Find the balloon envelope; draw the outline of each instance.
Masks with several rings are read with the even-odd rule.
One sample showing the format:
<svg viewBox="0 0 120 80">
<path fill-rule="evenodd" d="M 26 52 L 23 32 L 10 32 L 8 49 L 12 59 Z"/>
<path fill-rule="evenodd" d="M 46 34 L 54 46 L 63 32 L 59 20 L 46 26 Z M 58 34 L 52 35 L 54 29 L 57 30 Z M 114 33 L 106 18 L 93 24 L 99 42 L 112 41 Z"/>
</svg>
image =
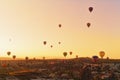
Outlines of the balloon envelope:
<svg viewBox="0 0 120 80">
<path fill-rule="evenodd" d="M 92 12 L 93 11 L 93 7 L 89 7 L 89 11 Z"/>
<path fill-rule="evenodd" d="M 72 52 L 70 50 L 69 54 L 72 55 Z"/>
<path fill-rule="evenodd" d="M 91 23 L 87 23 L 87 24 L 88 29 L 91 25 Z"/>
<path fill-rule="evenodd" d="M 48 42 L 44 41 L 43 44 L 46 45 L 47 43 Z"/>
<path fill-rule="evenodd" d="M 95 63 L 96 61 L 97 63 L 98 57 L 98 56 L 94 56 L 92 57 Z"/>
<path fill-rule="evenodd" d="M 104 51 L 100 51 L 99 54 L 101 58 L 103 58 L 105 54 L 105 52 Z"/>
<path fill-rule="evenodd" d="M 61 24 L 57 25 L 59 26 L 60 29 L 62 25 Z"/>
<path fill-rule="evenodd" d="M 67 56 L 67 52 L 63 52 L 64 57 L 66 57 Z"/>
<path fill-rule="evenodd" d="M 13 59 L 17 58 L 15 57 L 17 56 L 13 55 Z"/>
<path fill-rule="evenodd" d="M 54 46 L 51 45 L 50 47 L 52 48 Z"/>
<path fill-rule="evenodd" d="M 76 58 L 78 58 L 78 55 L 76 55 Z"/>
<path fill-rule="evenodd" d="M 35 56 L 33 59 L 34 60 L 36 60 Z"/>
<path fill-rule="evenodd" d="M 45 57 L 43 57 L 43 60 L 45 60 Z"/>
<path fill-rule="evenodd" d="M 25 56 L 25 60 L 28 60 L 30 58 L 26 57 Z"/>
<path fill-rule="evenodd" d="M 58 44 L 61 44 L 61 42 L 58 42 Z"/>
<path fill-rule="evenodd" d="M 11 53 L 9 50 L 7 53 L 8 57 Z"/>
</svg>

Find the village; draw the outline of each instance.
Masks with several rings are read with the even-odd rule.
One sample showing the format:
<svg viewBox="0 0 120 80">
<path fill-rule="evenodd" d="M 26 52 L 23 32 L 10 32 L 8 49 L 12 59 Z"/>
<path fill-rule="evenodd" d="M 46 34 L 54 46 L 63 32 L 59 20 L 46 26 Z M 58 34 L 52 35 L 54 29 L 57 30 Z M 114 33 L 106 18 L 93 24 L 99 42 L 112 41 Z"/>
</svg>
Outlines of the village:
<svg viewBox="0 0 120 80">
<path fill-rule="evenodd" d="M 101 59 L 95 62 L 94 62 L 92 58 L 75 58 L 73 59 L 57 59 L 35 60 L 5 60 L 1 61 L 0 72 L 0 80 L 89 80 L 120 80 L 120 60 L 105 59 Z"/>
</svg>

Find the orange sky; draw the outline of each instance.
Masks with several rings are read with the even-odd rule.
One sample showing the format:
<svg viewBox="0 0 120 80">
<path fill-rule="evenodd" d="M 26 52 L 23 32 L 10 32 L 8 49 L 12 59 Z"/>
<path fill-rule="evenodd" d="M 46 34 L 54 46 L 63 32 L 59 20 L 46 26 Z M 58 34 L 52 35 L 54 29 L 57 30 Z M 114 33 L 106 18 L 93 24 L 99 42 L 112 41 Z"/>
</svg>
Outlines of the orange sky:
<svg viewBox="0 0 120 80">
<path fill-rule="evenodd" d="M 120 49 L 119 51 L 120 45 L 120 0 L 88 0 L 0 0 L 0 55 L 3 56 L 7 56 L 6 53 L 7 51 L 11 51 L 12 55 L 16 55 L 18 57 L 22 57 L 29 56 L 30 58 L 34 57 L 41 58 L 45 56 L 48 58 L 64 58 L 63 56 L 63 52 L 65 51 L 67 52 L 72 51 L 74 55 L 66 57 L 71 58 L 75 57 L 75 55 L 79 55 L 79 57 L 90 57 L 94 55 L 99 55 L 99 51 L 104 50 L 106 53 L 105 57 L 109 56 L 111 58 L 120 58 Z M 87 8 L 91 6 L 93 6 L 94 9 L 92 13 L 89 12 Z M 86 24 L 88 22 L 92 23 L 91 24 L 91 28 L 87 28 Z M 45 47 L 43 44 L 43 40 L 47 41 L 47 45 Z M 62 24 L 62 28 L 59 28 L 58 25 L 60 23 Z M 50 48 L 50 45 L 53 45 L 53 48 Z M 60 40 L 61 44 L 59 45 L 58 43 Z M 8 40 L 11 39 L 11 42 Z"/>
</svg>

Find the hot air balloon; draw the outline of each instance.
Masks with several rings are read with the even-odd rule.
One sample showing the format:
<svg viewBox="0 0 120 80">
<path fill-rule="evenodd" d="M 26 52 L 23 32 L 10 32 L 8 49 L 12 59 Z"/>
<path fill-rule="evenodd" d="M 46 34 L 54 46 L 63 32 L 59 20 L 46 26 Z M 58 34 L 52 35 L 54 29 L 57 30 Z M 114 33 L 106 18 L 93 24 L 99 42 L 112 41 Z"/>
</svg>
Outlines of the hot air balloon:
<svg viewBox="0 0 120 80">
<path fill-rule="evenodd" d="M 76 55 L 76 58 L 78 58 L 78 55 Z"/>
<path fill-rule="evenodd" d="M 109 60 L 109 57 L 107 57 L 107 60 Z"/>
<path fill-rule="evenodd" d="M 101 58 L 103 58 L 105 54 L 105 52 L 104 51 L 100 51 L 99 54 Z"/>
<path fill-rule="evenodd" d="M 44 41 L 43 44 L 46 45 L 47 43 L 48 42 Z"/>
<path fill-rule="evenodd" d="M 72 52 L 70 50 L 69 54 L 72 55 Z"/>
<path fill-rule="evenodd" d="M 87 24 L 88 29 L 91 25 L 91 23 L 87 23 Z"/>
<path fill-rule="evenodd" d="M 67 56 L 67 52 L 63 52 L 64 57 L 66 57 Z"/>
<path fill-rule="evenodd" d="M 57 25 L 59 26 L 60 29 L 62 25 L 61 24 Z"/>
<path fill-rule="evenodd" d="M 11 52 L 9 51 L 8 50 L 7 55 L 10 56 Z"/>
<path fill-rule="evenodd" d="M 13 55 L 13 59 L 17 58 L 16 57 L 16 55 Z"/>
<path fill-rule="evenodd" d="M 51 45 L 50 47 L 52 48 L 54 46 Z"/>
<path fill-rule="evenodd" d="M 30 58 L 26 57 L 25 56 L 25 60 L 28 60 Z"/>
<path fill-rule="evenodd" d="M 58 44 L 61 44 L 61 42 L 58 42 Z"/>
<path fill-rule="evenodd" d="M 93 11 L 93 7 L 89 7 L 89 11 L 92 12 Z"/>
<path fill-rule="evenodd" d="M 35 56 L 33 59 L 34 60 L 36 60 Z"/>
<path fill-rule="evenodd" d="M 43 60 L 45 60 L 45 57 L 43 57 Z"/>
<path fill-rule="evenodd" d="M 94 56 L 92 57 L 94 62 L 97 62 L 98 58 L 98 56 Z"/>
</svg>

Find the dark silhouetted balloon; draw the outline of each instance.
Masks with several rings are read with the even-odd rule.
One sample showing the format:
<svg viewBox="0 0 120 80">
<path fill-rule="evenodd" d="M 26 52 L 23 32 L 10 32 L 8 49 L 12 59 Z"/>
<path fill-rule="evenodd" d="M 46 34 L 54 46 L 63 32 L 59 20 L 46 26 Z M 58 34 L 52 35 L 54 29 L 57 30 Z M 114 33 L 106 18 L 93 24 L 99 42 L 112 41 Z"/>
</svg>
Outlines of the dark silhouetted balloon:
<svg viewBox="0 0 120 80">
<path fill-rule="evenodd" d="M 96 61 L 97 63 L 98 57 L 98 56 L 94 56 L 92 57 L 95 63 Z"/>
<path fill-rule="evenodd" d="M 43 60 L 45 60 L 45 57 L 43 57 Z"/>
<path fill-rule="evenodd" d="M 50 47 L 52 48 L 54 46 L 51 45 Z"/>
<path fill-rule="evenodd" d="M 9 51 L 8 50 L 7 55 L 10 56 L 11 52 Z"/>
<path fill-rule="evenodd" d="M 69 54 L 72 55 L 72 52 L 70 50 Z"/>
<path fill-rule="evenodd" d="M 62 26 L 61 24 L 58 25 L 60 29 Z"/>
<path fill-rule="evenodd" d="M 17 58 L 16 57 L 16 55 L 13 55 L 13 59 Z"/>
<path fill-rule="evenodd" d="M 44 41 L 43 44 L 46 45 L 47 43 L 48 42 Z"/>
<path fill-rule="evenodd" d="M 76 55 L 76 58 L 78 58 L 78 55 Z"/>
<path fill-rule="evenodd" d="M 36 60 L 35 56 L 33 59 L 34 60 Z"/>
<path fill-rule="evenodd" d="M 87 23 L 87 24 L 88 29 L 91 25 L 91 23 Z"/>
<path fill-rule="evenodd" d="M 58 44 L 61 44 L 61 42 L 58 42 Z"/>
<path fill-rule="evenodd" d="M 104 51 L 100 51 L 99 54 L 101 58 L 103 58 L 105 54 L 105 52 Z"/>
<path fill-rule="evenodd" d="M 89 7 L 89 11 L 92 12 L 93 11 L 93 7 Z"/>
<path fill-rule="evenodd" d="M 107 60 L 109 60 L 109 57 L 107 57 Z"/>
<path fill-rule="evenodd" d="M 28 60 L 30 58 L 26 57 L 25 56 L 25 60 Z"/>
<path fill-rule="evenodd" d="M 64 57 L 66 57 L 67 56 L 67 52 L 63 52 Z"/>
</svg>

